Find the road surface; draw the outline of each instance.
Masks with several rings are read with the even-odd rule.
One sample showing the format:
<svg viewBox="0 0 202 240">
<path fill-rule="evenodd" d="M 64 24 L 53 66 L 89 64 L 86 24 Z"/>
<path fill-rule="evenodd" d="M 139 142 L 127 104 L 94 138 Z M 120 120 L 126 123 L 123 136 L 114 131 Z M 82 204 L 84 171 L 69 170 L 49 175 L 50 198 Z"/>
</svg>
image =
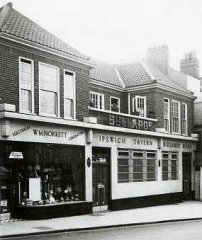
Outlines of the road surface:
<svg viewBox="0 0 202 240">
<path fill-rule="evenodd" d="M 6 238 L 4 239 L 21 240 L 27 239 L 32 240 L 202 240 L 202 220 L 195 220 L 197 221 L 180 222 L 176 222 L 159 224 L 155 224 L 138 226 L 122 227 L 118 228 L 102 229 L 91 231 L 70 232 L 64 233 L 44 234 L 40 235 L 20 237 L 10 238 Z M 4 238 L 0 239 L 3 240 Z"/>
</svg>

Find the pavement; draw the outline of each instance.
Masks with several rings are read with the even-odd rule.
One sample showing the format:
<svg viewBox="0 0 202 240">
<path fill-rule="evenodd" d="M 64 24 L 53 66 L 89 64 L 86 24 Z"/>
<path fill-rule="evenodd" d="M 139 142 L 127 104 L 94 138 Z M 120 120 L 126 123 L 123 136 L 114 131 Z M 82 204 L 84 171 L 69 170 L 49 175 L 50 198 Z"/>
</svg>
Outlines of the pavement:
<svg viewBox="0 0 202 240">
<path fill-rule="evenodd" d="M 0 224 L 0 238 L 13 237 L 27 235 L 35 235 L 47 233 L 65 232 L 72 231 L 89 230 L 93 230 L 101 228 L 106 228 L 126 226 L 137 225 L 151 224 L 168 222 L 181 221 L 195 220 L 202 219 L 202 202 L 198 201 L 187 201 L 181 203 L 166 205 L 133 209 L 117 211 L 97 212 L 96 213 L 78 216 L 48 219 L 44 220 L 26 220 L 6 222 Z"/>
</svg>

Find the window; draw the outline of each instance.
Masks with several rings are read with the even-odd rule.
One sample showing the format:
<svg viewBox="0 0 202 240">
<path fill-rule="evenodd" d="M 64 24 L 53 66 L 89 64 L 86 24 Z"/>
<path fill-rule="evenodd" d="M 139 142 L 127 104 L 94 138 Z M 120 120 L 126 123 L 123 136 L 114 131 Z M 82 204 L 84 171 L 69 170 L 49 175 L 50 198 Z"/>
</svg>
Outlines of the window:
<svg viewBox="0 0 202 240">
<path fill-rule="evenodd" d="M 35 112 L 34 111 L 34 79 L 33 62 L 32 60 L 24 59 L 25 58 L 20 58 L 19 61 L 19 97 L 20 99 L 19 104 L 20 112 L 29 113 Z"/>
<path fill-rule="evenodd" d="M 111 97 L 110 98 L 110 110 L 116 112 L 120 112 L 120 99 L 119 98 Z"/>
<path fill-rule="evenodd" d="M 162 180 L 177 180 L 178 178 L 178 153 L 176 152 L 162 152 Z"/>
<path fill-rule="evenodd" d="M 172 100 L 171 110 L 172 126 L 172 132 L 175 133 L 180 133 L 180 103 L 174 100 Z"/>
<path fill-rule="evenodd" d="M 183 103 L 182 104 L 182 114 L 181 118 L 182 124 L 182 134 L 187 135 L 187 104 Z"/>
<path fill-rule="evenodd" d="M 74 118 L 75 116 L 75 78 L 74 73 L 66 71 L 64 73 L 64 117 L 69 118 Z"/>
<path fill-rule="evenodd" d="M 139 116 L 144 117 L 146 117 L 146 97 L 144 96 L 135 96 L 137 97 L 133 98 L 133 112 L 139 113 Z"/>
<path fill-rule="evenodd" d="M 130 150 L 126 151 L 122 150 L 118 150 L 118 181 L 119 183 L 128 182 L 134 182 L 151 181 L 155 181 L 157 178 L 157 161 L 156 152 L 154 151 L 134 151 Z"/>
<path fill-rule="evenodd" d="M 91 92 L 90 95 L 90 107 L 98 109 L 104 109 L 104 95 L 99 93 L 93 92 Z"/>
<path fill-rule="evenodd" d="M 39 63 L 39 84 L 40 88 L 39 97 L 39 104 L 40 114 L 43 114 L 49 116 L 59 116 L 59 70 L 57 67 L 49 65 L 43 63 Z"/>
<path fill-rule="evenodd" d="M 163 110 L 164 118 L 164 127 L 167 132 L 171 131 L 170 130 L 170 104 L 169 99 L 166 99 L 165 97 L 164 102 Z"/>
</svg>

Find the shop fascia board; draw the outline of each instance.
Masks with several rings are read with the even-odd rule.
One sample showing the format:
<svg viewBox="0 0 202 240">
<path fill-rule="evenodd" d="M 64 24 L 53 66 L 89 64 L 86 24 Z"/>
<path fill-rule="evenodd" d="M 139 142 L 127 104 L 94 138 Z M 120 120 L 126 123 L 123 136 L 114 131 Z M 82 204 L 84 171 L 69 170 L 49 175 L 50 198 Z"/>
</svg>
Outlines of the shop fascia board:
<svg viewBox="0 0 202 240">
<path fill-rule="evenodd" d="M 6 120 L 8 119 L 30 121 L 50 124 L 54 124 L 72 127 L 76 127 L 89 129 L 96 130 L 112 132 L 126 134 L 149 135 L 148 136 L 164 138 L 171 139 L 182 140 L 193 141 L 197 141 L 200 139 L 197 137 L 191 137 L 179 135 L 174 135 L 167 133 L 161 133 L 149 131 L 135 130 L 136 129 L 126 128 L 114 127 L 105 125 L 88 123 L 78 121 L 74 120 L 66 120 L 59 118 L 44 117 L 36 115 L 10 112 L 3 111 L 5 112 L 0 112 L 0 118 L 3 124 L 2 120 Z"/>
</svg>

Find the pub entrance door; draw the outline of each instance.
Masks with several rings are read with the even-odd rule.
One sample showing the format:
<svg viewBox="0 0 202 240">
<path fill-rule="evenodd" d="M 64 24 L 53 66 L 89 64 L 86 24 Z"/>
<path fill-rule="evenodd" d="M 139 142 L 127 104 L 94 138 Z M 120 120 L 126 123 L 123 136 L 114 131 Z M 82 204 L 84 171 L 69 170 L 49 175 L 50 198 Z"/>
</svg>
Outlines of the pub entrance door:
<svg viewBox="0 0 202 240">
<path fill-rule="evenodd" d="M 93 211 L 104 211 L 108 210 L 110 195 L 110 150 L 105 148 L 93 148 L 92 153 L 93 157 L 92 160 L 92 171 L 93 171 L 92 175 L 93 179 L 92 178 L 93 190 Z"/>
<path fill-rule="evenodd" d="M 192 159 L 192 155 L 193 154 L 184 152 L 182 155 L 182 159 L 183 165 L 182 163 L 183 169 L 183 199 L 186 200 L 190 200 L 192 199 L 191 182 L 191 173 Z"/>
</svg>

